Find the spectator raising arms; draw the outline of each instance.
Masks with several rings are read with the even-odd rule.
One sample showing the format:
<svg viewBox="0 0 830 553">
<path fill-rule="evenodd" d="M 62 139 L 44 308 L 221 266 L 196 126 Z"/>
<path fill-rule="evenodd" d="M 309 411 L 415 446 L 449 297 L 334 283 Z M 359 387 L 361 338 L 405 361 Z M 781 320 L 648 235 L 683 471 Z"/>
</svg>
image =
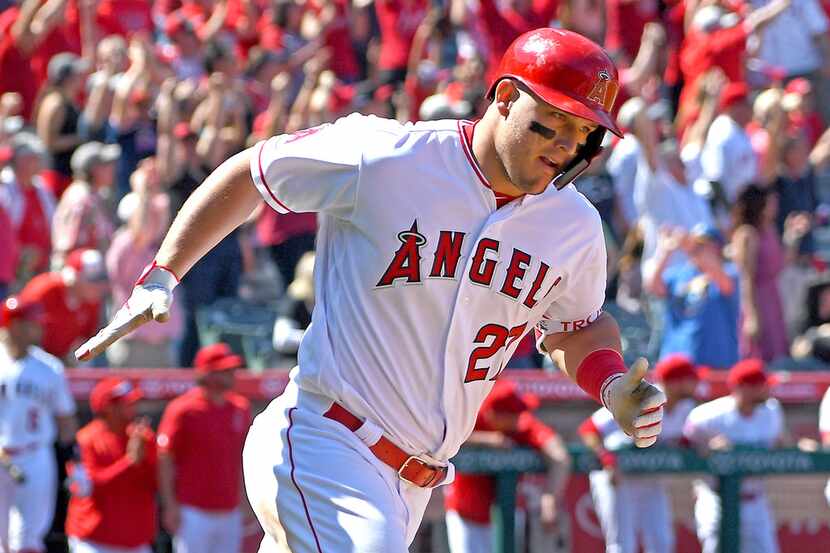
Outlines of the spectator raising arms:
<svg viewBox="0 0 830 553">
<path fill-rule="evenodd" d="M 54 56 L 48 63 L 48 85 L 41 93 L 40 100 L 35 109 L 35 121 L 38 134 L 43 141 L 51 158 L 51 169 L 44 173 L 48 185 L 55 196 L 59 199 L 70 183 L 72 175 L 70 160 L 76 148 L 84 142 L 84 138 L 79 134 L 81 111 L 79 96 L 83 89 L 88 66 L 84 60 L 72 53 L 66 52 Z"/>
<path fill-rule="evenodd" d="M 738 361 L 738 323 L 739 315 L 738 270 L 732 263 L 724 262 L 722 252 L 724 244 L 722 235 L 711 225 L 697 224 L 688 237 L 681 231 L 667 231 L 661 234 L 655 270 L 646 284 L 647 289 L 656 296 L 664 299 L 666 305 L 665 314 L 666 321 L 660 352 L 661 357 L 676 353 L 688 356 L 694 363 L 715 368 L 728 368 Z M 668 260 L 672 252 L 682 248 L 687 251 L 687 259 L 683 262 L 667 268 Z"/>
</svg>

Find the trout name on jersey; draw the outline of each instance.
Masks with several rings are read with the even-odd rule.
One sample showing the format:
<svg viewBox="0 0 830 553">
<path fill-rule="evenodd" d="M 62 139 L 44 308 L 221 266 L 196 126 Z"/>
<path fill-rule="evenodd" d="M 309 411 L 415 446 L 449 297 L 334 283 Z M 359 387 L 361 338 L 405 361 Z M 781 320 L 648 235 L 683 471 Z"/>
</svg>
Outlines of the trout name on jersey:
<svg viewBox="0 0 830 553">
<path fill-rule="evenodd" d="M 551 266 L 541 261 L 537 270 L 531 278 L 527 278 L 527 270 L 534 263 L 531 255 L 514 247 L 504 277 L 498 289 L 499 293 L 514 300 L 518 300 L 527 283 L 531 283 L 522 303 L 526 308 L 531 309 L 558 285 L 562 277 L 557 277 L 547 290 L 542 293 L 541 289 Z M 422 282 L 422 249 L 427 243 L 427 238 L 419 232 L 416 219 L 409 229 L 399 232 L 397 236 L 401 243 L 384 273 L 376 284 L 376 288 L 392 287 L 397 280 L 409 284 Z M 460 231 L 440 230 L 427 278 L 455 279 L 460 266 L 463 270 L 464 264 L 459 264 L 466 233 Z M 473 253 L 468 277 L 474 284 L 490 287 L 494 279 L 497 265 L 501 262 L 499 251 L 500 241 L 484 237 L 478 243 Z"/>
</svg>

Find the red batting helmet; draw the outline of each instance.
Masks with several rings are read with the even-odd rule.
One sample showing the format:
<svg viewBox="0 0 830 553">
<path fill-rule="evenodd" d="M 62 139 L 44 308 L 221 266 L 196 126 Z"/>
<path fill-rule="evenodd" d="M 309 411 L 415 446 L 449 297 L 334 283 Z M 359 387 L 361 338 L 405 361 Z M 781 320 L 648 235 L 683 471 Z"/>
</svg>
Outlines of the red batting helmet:
<svg viewBox="0 0 830 553">
<path fill-rule="evenodd" d="M 619 83 L 617 69 L 605 51 L 592 41 L 575 32 L 551 28 L 541 28 L 522 34 L 509 47 L 502 58 L 496 78 L 487 94 L 490 99 L 494 97 L 496 85 L 502 78 L 509 77 L 521 82 L 547 103 L 566 112 L 589 120 L 622 137 L 622 133 L 614 122 L 611 112 L 619 89 Z"/>
</svg>

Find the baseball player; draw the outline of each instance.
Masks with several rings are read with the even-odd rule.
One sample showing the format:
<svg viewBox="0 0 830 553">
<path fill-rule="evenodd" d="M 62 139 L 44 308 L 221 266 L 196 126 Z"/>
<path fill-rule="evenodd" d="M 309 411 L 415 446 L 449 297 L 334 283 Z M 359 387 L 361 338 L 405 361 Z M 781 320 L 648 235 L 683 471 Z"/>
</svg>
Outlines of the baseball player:
<svg viewBox="0 0 830 553">
<path fill-rule="evenodd" d="M 69 392 L 61 362 L 36 346 L 40 341 L 43 310 L 41 305 L 10 297 L 0 305 L 0 457 L 4 468 L 0 468 L 0 553 L 35 553 L 45 550 L 43 540 L 52 523 L 57 489 L 57 469 L 53 444 L 57 438 L 62 449 L 71 449 L 77 427 L 74 401 Z"/>
<path fill-rule="evenodd" d="M 830 387 L 825 392 L 819 407 L 819 429 L 822 446 L 826 449 L 830 449 Z M 829 479 L 825 491 L 825 496 L 829 506 L 830 504 L 830 481 Z"/>
<path fill-rule="evenodd" d="M 731 394 L 697 406 L 689 415 L 684 426 L 684 437 L 692 444 L 705 450 L 725 449 L 737 445 L 754 446 L 772 448 L 784 437 L 784 420 L 783 411 L 778 401 L 769 397 L 769 387 L 775 380 L 765 373 L 763 362 L 757 359 L 741 360 L 729 370 L 728 383 L 731 389 Z M 744 478 L 740 492 L 740 553 L 778 553 L 775 520 L 767 499 L 764 483 L 761 478 Z M 720 499 L 711 479 L 695 481 L 696 502 L 694 511 L 698 538 L 702 547 L 702 553 L 715 553 L 719 552 Z"/>
<path fill-rule="evenodd" d="M 579 434 L 585 444 L 596 452 L 603 466 L 603 470 L 592 472 L 589 476 L 592 497 L 605 539 L 607 553 L 635 553 L 640 550 L 638 542 L 640 535 L 645 553 L 670 553 L 674 551 L 675 542 L 671 504 L 663 483 L 652 476 L 623 475 L 617 471 L 615 451 L 632 446 L 630 437 L 623 433 L 606 408 L 598 410 L 579 427 Z M 664 445 L 681 442 L 684 421 L 695 406 L 694 394 L 698 381 L 698 372 L 687 356 L 671 355 L 658 362 L 655 368 L 655 375 L 666 395 L 667 400 L 664 409 L 663 429 L 658 442 Z"/>
<path fill-rule="evenodd" d="M 529 395 L 520 395 L 511 381 L 499 380 L 483 403 L 468 443 L 504 448 L 516 443 L 535 448 L 543 455 L 549 466 L 546 490 L 542 496 L 540 505 L 542 522 L 550 530 L 554 529 L 562 504 L 562 495 L 570 473 L 570 458 L 562 440 L 554 430 L 534 417 L 531 411 L 538 406 L 538 399 Z M 492 549 L 493 537 L 490 522 L 490 511 L 495 499 L 495 482 L 491 476 L 457 473 L 454 481 L 447 487 L 445 499 L 446 523 L 451 553 L 486 553 Z"/>
<path fill-rule="evenodd" d="M 433 487 L 452 480 L 451 458 L 471 432 L 480 405 L 524 334 L 536 330 L 539 343 L 590 396 L 605 404 L 639 447 L 651 446 L 660 432 L 664 394 L 642 379 L 648 367 L 642 360 L 627 369 L 621 357 L 619 328 L 603 310 L 606 258 L 599 215 L 570 183 L 595 157 L 606 130 L 620 134 L 610 115 L 619 83 L 616 69 L 603 49 L 574 32 L 545 28 L 520 35 L 509 48 L 489 93 L 491 104 L 478 122 L 448 120 L 409 124 L 356 114 L 290 135 L 274 136 L 229 159 L 212 173 L 181 209 L 158 253 L 113 321 L 75 353 L 86 360 L 139 324 L 167 318 L 172 289 L 196 261 L 251 214 L 262 199 L 279 213 L 317 211 L 319 223 L 315 271 L 315 307 L 287 388 L 251 426 L 242 460 L 249 500 L 266 532 L 261 552 L 285 546 L 294 553 L 348 551 L 402 553 L 414 537 Z"/>
<path fill-rule="evenodd" d="M 199 385 L 170 402 L 163 415 L 159 428 L 159 476 L 164 526 L 174 537 L 174 553 L 239 553 L 242 536 L 242 515 L 239 509 L 242 492 L 242 476 L 240 462 L 246 431 L 251 421 L 249 402 L 244 397 L 231 391 L 234 385 L 234 370 L 243 366 L 243 360 L 232 352 L 228 344 L 218 343 L 199 349 L 194 362 Z"/>
<path fill-rule="evenodd" d="M 157 462 L 155 435 L 146 420 L 136 417 L 136 404 L 144 395 L 126 379 L 112 377 L 101 380 L 91 391 L 89 402 L 95 418 L 77 433 L 81 460 L 80 466 L 75 466 L 69 487 L 72 494 L 69 502 L 65 527 L 71 553 L 150 553 L 157 528 L 156 514 Z"/>
</svg>

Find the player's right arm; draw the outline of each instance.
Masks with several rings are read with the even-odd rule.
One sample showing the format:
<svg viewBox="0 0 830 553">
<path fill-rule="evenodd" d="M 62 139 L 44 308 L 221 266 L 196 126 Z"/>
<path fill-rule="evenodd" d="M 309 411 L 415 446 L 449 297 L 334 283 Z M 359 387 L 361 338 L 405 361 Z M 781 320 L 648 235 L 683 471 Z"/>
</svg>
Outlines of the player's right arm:
<svg viewBox="0 0 830 553">
<path fill-rule="evenodd" d="M 163 241 L 156 258 L 158 264 L 167 267 L 180 278 L 202 257 L 235 229 L 247 220 L 262 199 L 253 184 L 250 169 L 250 161 L 253 154 L 253 147 L 232 157 L 219 166 L 191 196 L 184 204 Z"/>
<path fill-rule="evenodd" d="M 357 205 L 358 179 L 363 152 L 394 144 L 403 127 L 396 122 L 354 114 L 338 121 L 287 135 L 275 136 L 236 155 L 220 165 L 190 197 L 180 211 L 167 234 L 154 261 L 139 279 L 129 299 L 116 314 L 111 323 L 76 351 L 79 360 L 86 360 L 102 352 L 113 342 L 150 320 L 165 321 L 168 317 L 173 288 L 197 261 L 232 231 L 248 219 L 262 200 L 278 213 L 319 212 L 348 221 Z"/>
<path fill-rule="evenodd" d="M 249 217 L 262 199 L 254 184 L 250 171 L 250 164 L 253 153 L 252 148 L 237 154 L 220 165 L 190 197 L 179 212 L 162 243 L 151 270 L 143 275 L 129 300 L 116 315 L 111 323 L 76 351 L 76 357 L 83 361 L 91 358 L 100 353 L 113 342 L 146 322 L 153 320 L 163 321 L 167 319 L 172 290 L 178 280 L 186 274 L 195 263 Z"/>
</svg>

